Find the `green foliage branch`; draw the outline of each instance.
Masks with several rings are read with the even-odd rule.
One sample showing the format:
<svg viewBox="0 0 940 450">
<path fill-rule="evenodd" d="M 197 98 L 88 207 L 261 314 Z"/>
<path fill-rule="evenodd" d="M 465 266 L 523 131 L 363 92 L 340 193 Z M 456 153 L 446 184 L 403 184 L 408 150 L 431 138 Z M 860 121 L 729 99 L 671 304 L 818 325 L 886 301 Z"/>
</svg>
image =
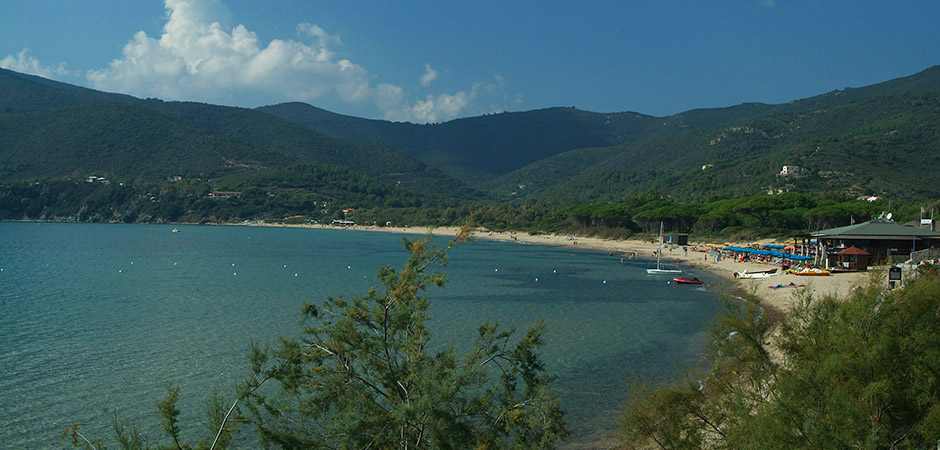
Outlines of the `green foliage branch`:
<svg viewBox="0 0 940 450">
<path fill-rule="evenodd" d="M 627 446 L 652 445 L 663 449 L 708 448 L 864 448 L 934 448 L 940 436 L 940 271 L 928 266 L 902 289 L 884 294 L 878 282 L 854 292 L 846 300 L 828 296 L 818 300 L 806 295 L 776 328 L 756 303 L 732 310 L 715 329 L 711 370 L 697 381 L 692 377 L 680 384 L 655 386 L 638 384 L 623 415 L 621 432 Z M 772 357 L 767 348 L 773 330 L 780 354 Z"/>
<path fill-rule="evenodd" d="M 329 297 L 323 305 L 304 304 L 301 309 L 306 327 L 300 340 L 281 337 L 277 348 L 253 344 L 249 355 L 250 373 L 228 410 L 215 394 L 208 403 L 206 428 L 212 433 L 192 445 L 181 439 L 176 404 L 180 387 L 168 385 L 168 395 L 156 404 L 163 428 L 172 441 L 168 446 L 152 447 L 143 443 L 135 426 L 128 431 L 115 414 L 114 436 L 121 449 L 223 449 L 233 444 L 243 422 L 253 423 L 263 448 L 299 449 L 368 448 L 487 448 L 552 449 L 568 435 L 557 391 L 550 387 L 552 379 L 537 352 L 548 326 L 539 321 L 522 336 L 488 321 L 479 327 L 475 342 L 466 353 L 459 354 L 454 343 L 436 352 L 430 347 L 428 287 L 445 285 L 446 277 L 429 269 L 446 263 L 446 251 L 470 234 L 466 226 L 456 239 L 440 249 L 433 246 L 429 238 L 404 242 L 410 256 L 402 271 L 387 266 L 379 269 L 380 289 L 371 288 L 366 295 L 346 299 Z M 61 435 L 77 447 L 98 450 L 106 449 L 100 439 L 86 440 L 75 423 Z M 274 381 L 276 389 L 264 383 Z"/>
<path fill-rule="evenodd" d="M 379 271 L 382 289 L 371 289 L 366 295 L 349 299 L 330 297 L 321 308 L 309 304 L 304 307 L 305 320 L 312 322 L 300 340 L 282 339 L 278 349 L 254 347 L 252 353 L 252 375 L 248 385 L 259 379 L 275 379 L 279 384 L 278 395 L 273 397 L 255 390 L 247 408 L 265 444 L 284 448 L 551 448 L 567 435 L 557 393 L 549 387 L 550 379 L 536 350 L 547 327 L 540 321 L 518 340 L 513 340 L 513 330 L 500 331 L 496 324 L 486 323 L 479 327 L 476 342 L 466 354 L 459 356 L 453 344 L 435 353 L 429 350 L 427 287 L 444 285 L 444 274 L 427 272 L 431 265 L 446 263 L 445 249 L 434 248 L 427 239 L 415 241 L 404 240 L 411 256 L 401 272 L 386 266 Z"/>
</svg>

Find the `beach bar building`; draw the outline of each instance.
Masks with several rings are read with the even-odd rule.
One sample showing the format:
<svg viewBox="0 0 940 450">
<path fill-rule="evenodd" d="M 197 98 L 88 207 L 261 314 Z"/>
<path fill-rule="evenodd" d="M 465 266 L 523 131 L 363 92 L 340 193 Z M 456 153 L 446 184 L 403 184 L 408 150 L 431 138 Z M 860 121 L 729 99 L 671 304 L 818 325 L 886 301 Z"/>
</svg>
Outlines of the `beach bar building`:
<svg viewBox="0 0 940 450">
<path fill-rule="evenodd" d="M 808 237 L 818 242 L 821 254 L 827 256 L 826 261 L 827 267 L 840 266 L 846 255 L 839 255 L 838 252 L 854 247 L 867 253 L 866 258 L 870 263 L 890 263 L 903 262 L 910 258 L 913 249 L 919 251 L 940 246 L 940 233 L 924 229 L 900 225 L 892 220 L 883 217 L 866 222 L 809 233 Z M 857 253 L 855 256 L 864 256 Z"/>
</svg>

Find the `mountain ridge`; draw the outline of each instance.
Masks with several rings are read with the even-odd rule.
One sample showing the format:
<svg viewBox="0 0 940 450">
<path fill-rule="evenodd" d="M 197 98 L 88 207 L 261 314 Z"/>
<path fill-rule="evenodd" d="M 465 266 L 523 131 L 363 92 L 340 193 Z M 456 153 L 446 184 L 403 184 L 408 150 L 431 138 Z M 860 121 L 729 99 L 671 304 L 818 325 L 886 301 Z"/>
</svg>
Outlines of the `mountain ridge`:
<svg viewBox="0 0 940 450">
<path fill-rule="evenodd" d="M 124 171 L 129 175 L 165 177 L 187 169 L 193 177 L 280 169 L 296 163 L 341 166 L 418 192 L 455 199 L 483 198 L 481 192 L 499 199 L 537 199 L 559 201 L 610 201 L 629 194 L 653 190 L 687 199 L 791 190 L 884 193 L 908 196 L 940 194 L 938 184 L 940 141 L 934 124 L 940 122 L 940 65 L 914 74 L 863 87 L 842 89 L 781 104 L 747 103 L 728 107 L 696 109 L 661 118 L 634 112 L 598 113 L 563 107 L 485 115 L 426 125 L 359 118 L 333 113 L 304 103 L 292 102 L 249 109 L 190 102 L 170 102 L 102 92 L 5 70 L 0 71 L 0 124 L 6 133 L 0 139 L 0 180 L 67 176 L 79 169 L 90 172 Z M 782 165 L 798 165 L 805 169 L 798 176 L 778 177 Z"/>
<path fill-rule="evenodd" d="M 247 170 L 256 170 L 299 163 L 310 163 L 340 166 L 430 195 L 448 195 L 471 198 L 478 194 L 435 168 L 384 144 L 347 142 L 251 109 L 220 106 L 191 102 L 167 102 L 157 99 L 140 99 L 120 94 L 106 93 L 6 70 L 0 70 L 0 126 L 5 131 L 0 140 L 0 181 L 41 177 L 52 178 L 72 175 L 74 170 L 155 179 L 180 175 L 207 177 Z M 127 163 L 114 164 L 115 157 Z M 124 129 L 113 125 L 127 122 Z"/>
<path fill-rule="evenodd" d="M 781 104 L 747 103 L 728 107 L 695 109 L 664 117 L 655 117 L 633 112 L 599 113 L 559 107 L 520 112 L 511 112 L 459 119 L 438 124 L 423 125 L 358 118 L 334 113 L 299 102 L 265 106 L 258 109 L 323 133 L 355 141 L 379 141 L 384 142 L 469 183 L 482 187 L 499 185 L 508 174 L 532 164 L 538 167 L 540 162 L 569 151 L 585 153 L 584 149 L 613 147 L 676 135 L 692 130 L 716 128 L 768 116 L 800 113 L 837 107 L 878 97 L 896 96 L 908 92 L 935 92 L 939 90 L 940 66 L 933 66 L 915 74 L 863 87 L 841 89 Z M 564 130 L 574 139 L 563 141 L 544 129 L 555 131 Z M 522 138 L 517 117 L 529 122 Z"/>
</svg>

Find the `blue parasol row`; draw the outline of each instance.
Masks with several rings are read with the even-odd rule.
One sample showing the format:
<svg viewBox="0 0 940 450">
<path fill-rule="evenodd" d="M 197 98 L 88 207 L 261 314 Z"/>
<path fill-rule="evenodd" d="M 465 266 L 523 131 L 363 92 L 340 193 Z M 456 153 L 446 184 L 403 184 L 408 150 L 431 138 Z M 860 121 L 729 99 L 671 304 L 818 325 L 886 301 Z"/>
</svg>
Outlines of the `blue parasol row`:
<svg viewBox="0 0 940 450">
<path fill-rule="evenodd" d="M 762 250 L 729 246 L 724 248 L 723 250 L 746 253 L 765 256 L 770 256 L 799 261 L 811 260 L 814 258 L 807 256 L 796 255 L 773 250 Z"/>
</svg>

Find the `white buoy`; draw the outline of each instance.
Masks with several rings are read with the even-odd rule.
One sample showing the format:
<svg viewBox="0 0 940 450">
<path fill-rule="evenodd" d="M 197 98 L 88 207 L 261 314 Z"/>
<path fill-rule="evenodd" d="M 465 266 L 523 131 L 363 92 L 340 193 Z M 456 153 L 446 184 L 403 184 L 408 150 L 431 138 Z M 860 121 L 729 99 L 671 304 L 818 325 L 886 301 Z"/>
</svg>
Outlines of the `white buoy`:
<svg viewBox="0 0 940 450">
<path fill-rule="evenodd" d="M 299 275 L 296 273 L 293 275 L 296 277 Z"/>
<path fill-rule="evenodd" d="M 535 281 L 537 282 L 539 280 L 536 276 Z"/>
<path fill-rule="evenodd" d="M 120 270 L 119 268 L 119 273 L 122 273 L 123 271 L 124 270 Z"/>
<path fill-rule="evenodd" d="M 234 263 L 232 263 L 233 268 L 236 264 Z"/>
<path fill-rule="evenodd" d="M 603 280 L 603 284 L 606 284 L 607 280 Z"/>
<path fill-rule="evenodd" d="M 131 261 L 130 264 L 134 264 L 134 261 Z"/>
<path fill-rule="evenodd" d="M 553 273 L 557 273 L 557 270 L 553 270 Z"/>
<path fill-rule="evenodd" d="M 286 264 L 282 267 L 286 268 L 288 266 Z"/>
<path fill-rule="evenodd" d="M 233 276 L 236 276 L 237 275 L 237 271 L 236 273 L 233 273 Z"/>
<path fill-rule="evenodd" d="M 178 263 L 174 262 L 174 266 L 178 265 L 176 264 Z"/>
<path fill-rule="evenodd" d="M 351 266 L 347 266 L 347 269 L 351 269 Z"/>
<path fill-rule="evenodd" d="M 498 268 L 493 270 L 495 271 L 493 272 L 498 272 Z"/>
</svg>

